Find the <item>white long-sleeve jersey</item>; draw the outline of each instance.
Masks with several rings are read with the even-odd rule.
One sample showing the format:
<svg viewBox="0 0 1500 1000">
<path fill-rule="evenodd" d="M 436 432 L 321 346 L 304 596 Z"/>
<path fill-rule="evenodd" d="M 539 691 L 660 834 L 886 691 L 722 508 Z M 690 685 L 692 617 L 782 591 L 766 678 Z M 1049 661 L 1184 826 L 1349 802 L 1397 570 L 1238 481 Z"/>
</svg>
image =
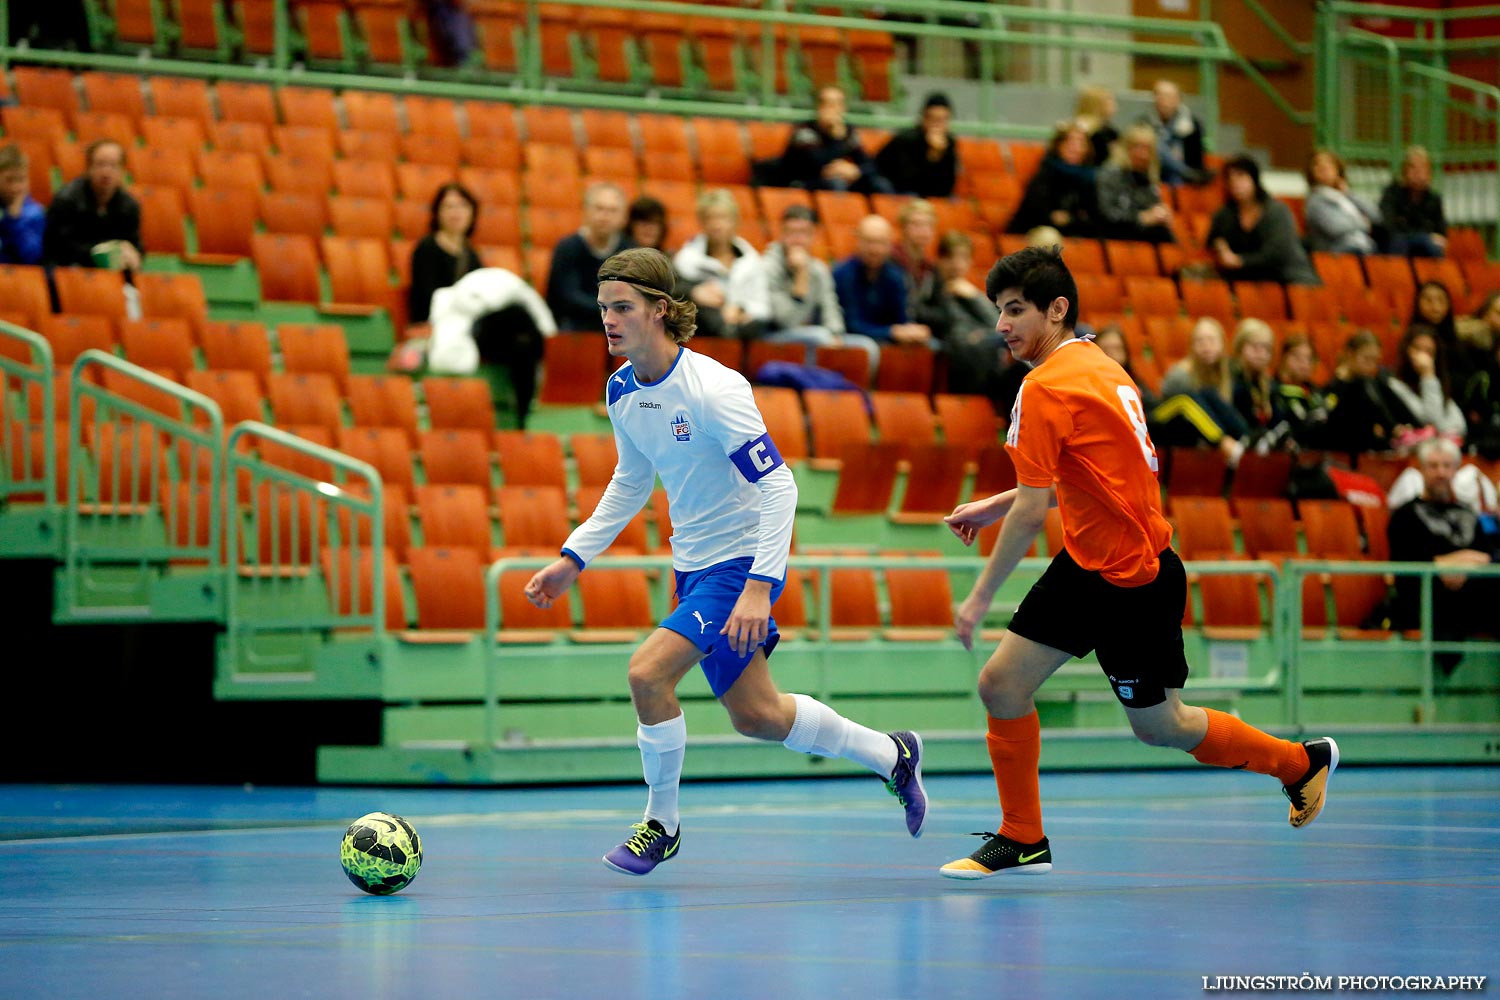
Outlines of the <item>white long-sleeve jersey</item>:
<svg viewBox="0 0 1500 1000">
<path fill-rule="evenodd" d="M 784 580 L 797 498 L 796 485 L 768 433 L 747 381 L 740 374 L 712 359 L 682 347 L 671 369 L 655 383 L 640 384 L 628 362 L 609 377 L 606 398 L 619 458 L 612 477 L 593 515 L 570 534 L 562 551 L 583 566 L 607 549 L 621 530 L 646 505 L 658 474 L 667 492 L 672 525 L 673 565 L 679 571 L 696 571 L 736 558 L 754 556 L 750 577 L 773 582 Z"/>
</svg>

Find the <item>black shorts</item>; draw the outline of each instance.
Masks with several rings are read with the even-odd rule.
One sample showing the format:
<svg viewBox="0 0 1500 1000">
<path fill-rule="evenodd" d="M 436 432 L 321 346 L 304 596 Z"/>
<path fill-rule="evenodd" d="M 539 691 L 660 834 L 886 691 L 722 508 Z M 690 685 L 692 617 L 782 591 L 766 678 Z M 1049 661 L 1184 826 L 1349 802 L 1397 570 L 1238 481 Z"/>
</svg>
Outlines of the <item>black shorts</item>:
<svg viewBox="0 0 1500 1000">
<path fill-rule="evenodd" d="M 1182 624 L 1186 600 L 1186 579 L 1182 561 L 1170 546 L 1160 554 L 1160 568 L 1154 581 L 1138 587 L 1123 587 L 1108 582 L 1098 572 L 1083 570 L 1065 550 L 1058 554 L 1018 607 L 1008 630 L 1028 639 L 1081 658 L 1093 650 L 1121 703 L 1132 708 L 1147 708 L 1164 702 L 1166 689 L 1179 689 L 1185 684 L 1189 671 L 1184 652 Z"/>
</svg>

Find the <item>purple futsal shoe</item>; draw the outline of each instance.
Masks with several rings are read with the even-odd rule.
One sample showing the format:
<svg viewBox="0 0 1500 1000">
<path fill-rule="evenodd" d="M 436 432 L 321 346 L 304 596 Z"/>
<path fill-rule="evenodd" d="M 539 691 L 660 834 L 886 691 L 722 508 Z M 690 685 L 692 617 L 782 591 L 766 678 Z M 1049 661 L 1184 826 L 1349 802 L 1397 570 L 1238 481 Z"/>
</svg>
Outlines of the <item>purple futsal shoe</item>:
<svg viewBox="0 0 1500 1000">
<path fill-rule="evenodd" d="M 678 832 L 669 836 L 657 820 L 653 819 L 632 825 L 633 834 L 625 842 L 608 852 L 602 859 L 607 866 L 621 873 L 634 876 L 648 875 L 657 865 L 674 857 L 680 845 L 681 835 L 680 826 Z"/>
<path fill-rule="evenodd" d="M 908 831 L 913 838 L 920 838 L 924 827 L 928 803 L 922 779 L 922 739 L 917 733 L 910 731 L 898 731 L 888 734 L 897 747 L 897 760 L 892 776 L 886 783 L 886 788 L 905 809 Z"/>
</svg>

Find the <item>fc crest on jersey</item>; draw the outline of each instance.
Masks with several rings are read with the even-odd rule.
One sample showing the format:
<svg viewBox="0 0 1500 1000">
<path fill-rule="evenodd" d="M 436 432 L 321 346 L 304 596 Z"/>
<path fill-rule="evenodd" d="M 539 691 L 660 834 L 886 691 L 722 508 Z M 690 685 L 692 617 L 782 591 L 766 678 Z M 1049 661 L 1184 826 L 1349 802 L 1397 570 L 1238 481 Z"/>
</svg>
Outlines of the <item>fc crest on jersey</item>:
<svg viewBox="0 0 1500 1000">
<path fill-rule="evenodd" d="M 683 412 L 679 412 L 671 419 L 671 428 L 674 438 L 679 441 L 691 441 L 691 430 L 687 415 Z"/>
</svg>

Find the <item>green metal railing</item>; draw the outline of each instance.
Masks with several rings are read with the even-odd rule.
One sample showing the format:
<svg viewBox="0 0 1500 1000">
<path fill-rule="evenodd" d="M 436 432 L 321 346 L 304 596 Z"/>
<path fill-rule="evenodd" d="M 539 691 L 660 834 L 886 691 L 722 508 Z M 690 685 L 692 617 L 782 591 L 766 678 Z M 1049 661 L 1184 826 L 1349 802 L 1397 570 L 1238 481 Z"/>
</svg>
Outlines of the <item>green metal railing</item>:
<svg viewBox="0 0 1500 1000">
<path fill-rule="evenodd" d="M 929 38 L 978 45 L 981 83 L 977 116 L 954 123 L 965 134 L 1040 137 L 1050 134 L 1051 123 L 1032 122 L 1026 108 L 1007 121 L 999 83 L 1001 56 L 1011 46 L 1062 52 L 1112 52 L 1179 61 L 1198 68 L 1200 95 L 1210 107 L 1218 107 L 1217 70 L 1222 63 L 1238 60 L 1216 22 L 1111 16 L 949 0 L 834 0 L 846 14 L 788 11 L 772 0 L 763 7 L 731 7 L 646 0 L 561 0 L 565 5 L 762 24 L 759 66 L 770 67 L 777 51 L 772 28 L 781 25 L 885 32 L 914 46 Z M 417 77 L 321 71 L 292 64 L 297 41 L 284 0 L 276 5 L 276 48 L 267 65 L 105 53 L 86 54 L 10 46 L 4 35 L 7 0 L 0 0 L 0 64 L 17 61 L 134 73 L 166 73 L 219 79 L 397 92 L 414 95 L 672 113 L 793 121 L 807 116 L 806 80 L 787 97 L 775 93 L 773 73 L 764 72 L 736 91 L 714 94 L 698 79 L 675 93 L 648 86 L 627 94 L 586 79 L 559 79 L 542 75 L 538 43 L 538 0 L 526 0 L 527 38 L 521 72 L 512 78 L 471 68 L 456 71 L 422 67 Z M 849 116 L 858 126 L 895 127 L 910 124 L 907 114 L 870 108 Z M 877 11 L 902 15 L 913 20 L 875 20 L 861 15 Z M 1154 42 L 1136 41 L 1143 34 L 1167 39 Z"/>
<path fill-rule="evenodd" d="M 368 464 L 263 423 L 243 421 L 232 429 L 225 445 L 228 583 L 225 611 L 228 656 L 219 658 L 246 674 L 263 674 L 285 680 L 307 672 L 308 653 L 331 629 L 368 629 L 380 634 L 386 627 L 386 571 L 383 486 L 378 472 Z"/>
<path fill-rule="evenodd" d="M 0 502 L 37 499 L 49 506 L 57 503 L 56 433 L 53 364 L 53 354 L 49 343 L 38 334 L 0 320 L 0 433 Z M 24 362 L 16 358 L 17 353 L 28 358 Z"/>
<path fill-rule="evenodd" d="M 220 533 L 223 420 L 219 407 L 209 398 L 107 353 L 92 349 L 83 352 L 73 365 L 69 386 L 68 467 L 70 503 L 66 507 L 63 587 L 58 614 L 67 618 L 151 616 L 150 582 L 167 562 L 184 561 L 221 565 Z"/>
</svg>

